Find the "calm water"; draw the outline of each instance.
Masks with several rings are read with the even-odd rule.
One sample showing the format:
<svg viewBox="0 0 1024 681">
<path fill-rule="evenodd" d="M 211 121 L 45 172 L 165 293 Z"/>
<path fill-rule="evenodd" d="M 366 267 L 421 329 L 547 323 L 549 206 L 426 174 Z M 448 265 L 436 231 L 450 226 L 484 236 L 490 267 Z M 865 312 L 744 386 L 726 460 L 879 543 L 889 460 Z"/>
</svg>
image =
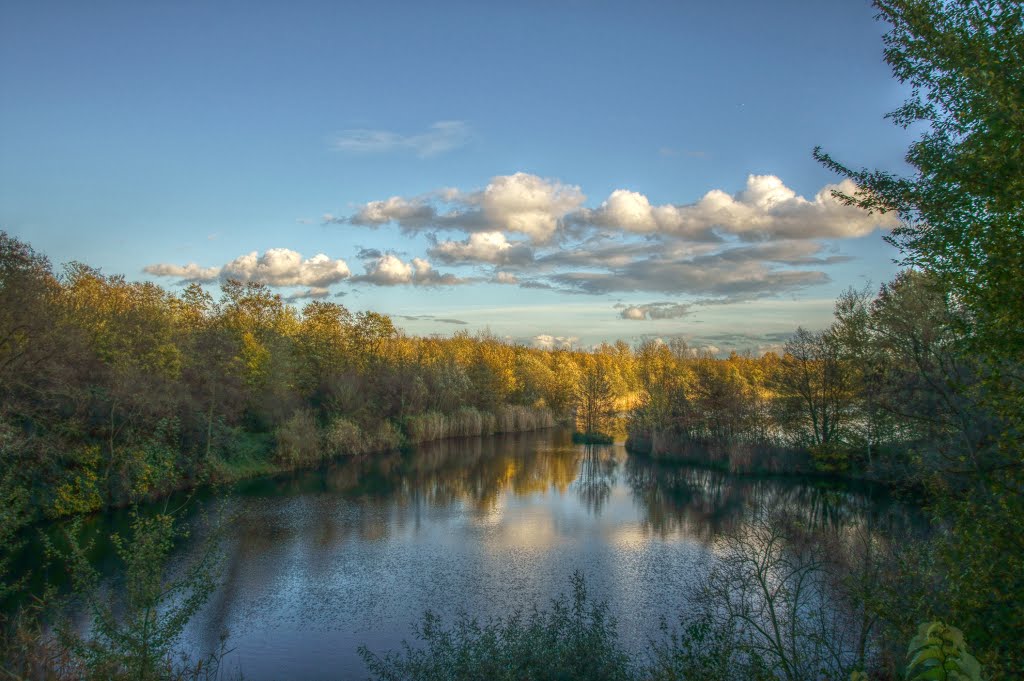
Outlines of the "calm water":
<svg viewBox="0 0 1024 681">
<path fill-rule="evenodd" d="M 621 446 L 575 446 L 563 430 L 436 443 L 404 455 L 394 454 L 362 462 L 346 462 L 284 479 L 255 481 L 240 486 L 228 505 L 238 518 L 225 536 L 225 583 L 190 626 L 185 644 L 196 652 L 214 647 L 222 630 L 230 633 L 229 668 L 240 667 L 247 679 L 340 679 L 366 676 L 355 648 L 364 643 L 377 652 L 397 647 L 427 608 L 449 619 L 461 609 L 485 618 L 541 603 L 567 590 L 573 570 L 583 571 L 592 594 L 609 602 L 626 643 L 639 649 L 656 631 L 661 615 L 674 619 L 687 608 L 686 588 L 716 560 L 711 543 L 716 534 L 742 520 L 756 504 L 788 505 L 818 525 L 844 525 L 870 516 L 880 524 L 902 524 L 907 514 L 876 494 L 780 480 L 740 479 L 701 469 L 658 465 L 628 456 Z"/>
</svg>

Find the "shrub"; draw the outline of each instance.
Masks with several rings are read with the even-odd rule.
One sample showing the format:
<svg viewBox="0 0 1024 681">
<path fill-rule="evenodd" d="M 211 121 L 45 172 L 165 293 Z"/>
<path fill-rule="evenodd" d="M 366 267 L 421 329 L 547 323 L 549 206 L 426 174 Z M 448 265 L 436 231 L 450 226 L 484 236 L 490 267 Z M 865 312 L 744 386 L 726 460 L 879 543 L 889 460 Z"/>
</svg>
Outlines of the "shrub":
<svg viewBox="0 0 1024 681">
<path fill-rule="evenodd" d="M 365 453 L 367 449 L 366 436 L 357 424 L 345 417 L 335 417 L 324 433 L 323 439 L 326 451 L 333 455 L 355 455 Z"/>
<path fill-rule="evenodd" d="M 381 452 L 396 449 L 402 444 L 402 435 L 398 428 L 390 421 L 385 420 L 380 423 L 373 435 L 366 439 L 368 452 Z"/>
<path fill-rule="evenodd" d="M 427 611 L 414 636 L 424 645 L 415 647 L 405 641 L 400 652 L 378 656 L 363 646 L 358 650 L 372 675 L 381 680 L 435 681 L 486 679 L 495 681 L 600 680 L 616 681 L 634 678 L 628 657 L 619 643 L 615 619 L 609 615 L 606 603 L 589 603 L 583 576 L 578 572 L 573 575 L 571 600 L 564 595 L 553 601 L 548 609 L 533 609 L 526 617 L 519 613 L 481 625 L 477 619 L 461 615 L 452 627 L 445 627 L 439 617 Z"/>
<path fill-rule="evenodd" d="M 311 463 L 319 459 L 322 455 L 319 432 L 311 410 L 299 410 L 278 429 L 275 435 L 276 439 L 275 461 L 281 465 L 292 466 L 299 466 Z"/>
<path fill-rule="evenodd" d="M 908 662 L 905 678 L 909 681 L 923 681 L 927 679 L 935 679 L 941 681 L 980 681 L 982 672 L 979 662 L 967 650 L 962 632 L 956 628 L 937 621 L 921 624 L 917 634 L 908 647 Z"/>
<path fill-rule="evenodd" d="M 579 444 L 613 444 L 614 438 L 610 435 L 602 433 L 587 433 L 575 432 L 572 436 L 572 442 Z"/>
</svg>

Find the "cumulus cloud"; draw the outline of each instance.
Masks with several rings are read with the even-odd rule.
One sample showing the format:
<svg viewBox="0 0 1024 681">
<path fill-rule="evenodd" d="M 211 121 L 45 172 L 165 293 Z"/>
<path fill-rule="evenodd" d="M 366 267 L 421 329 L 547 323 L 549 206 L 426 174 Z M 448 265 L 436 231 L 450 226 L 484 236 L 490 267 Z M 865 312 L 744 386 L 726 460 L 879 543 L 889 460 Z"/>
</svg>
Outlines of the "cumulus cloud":
<svg viewBox="0 0 1024 681">
<path fill-rule="evenodd" d="M 447 263 L 486 263 L 502 265 L 524 265 L 530 263 L 534 257 L 532 248 L 524 242 L 510 242 L 501 231 L 472 233 L 465 241 L 443 241 L 437 244 L 428 251 L 429 256 Z"/>
<path fill-rule="evenodd" d="M 221 277 L 246 281 L 256 281 L 274 286 L 306 286 L 322 288 L 338 282 L 350 276 L 350 270 L 345 261 L 339 259 L 335 260 L 322 253 L 304 260 L 299 252 L 284 248 L 268 249 L 262 256 L 255 251 L 239 257 L 225 265 L 221 271 Z"/>
<path fill-rule="evenodd" d="M 240 256 L 221 267 L 201 267 L 193 263 L 183 266 L 168 264 L 156 264 L 145 267 L 143 271 L 158 276 L 173 276 L 184 282 L 205 282 L 230 279 L 258 282 L 277 287 L 302 286 L 323 289 L 350 276 L 350 270 L 344 260 L 331 258 L 321 253 L 305 260 L 299 252 L 284 248 L 272 248 L 261 255 L 256 251 Z"/>
<path fill-rule="evenodd" d="M 559 182 L 520 172 L 513 175 L 495 177 L 479 196 L 478 201 L 489 223 L 508 231 L 525 234 L 535 243 L 545 243 L 551 240 L 563 217 L 581 207 L 586 198 L 578 186 L 563 185 Z"/>
<path fill-rule="evenodd" d="M 680 318 L 690 313 L 692 305 L 668 302 L 657 302 L 647 304 L 622 306 L 620 313 L 620 318 L 632 320 L 656 320 Z"/>
<path fill-rule="evenodd" d="M 891 228 L 897 223 L 894 215 L 871 215 L 858 208 L 845 205 L 832 195 L 835 190 L 850 195 L 857 193 L 857 186 L 847 178 L 838 184 L 826 185 L 811 200 L 798 195 L 775 175 L 750 175 L 743 190 L 733 195 L 719 189 L 708 191 L 697 203 L 653 206 L 645 195 L 625 189 L 615 190 L 598 209 L 584 211 L 579 218 L 600 225 L 637 233 L 659 233 L 693 239 L 710 238 L 716 233 L 734 235 L 746 240 L 822 238 L 853 238 L 866 235 L 878 227 Z"/>
<path fill-rule="evenodd" d="M 397 223 L 407 230 L 413 230 L 428 227 L 435 223 L 437 214 L 433 207 L 422 198 L 406 198 L 395 196 L 388 199 L 369 202 L 360 208 L 358 212 L 347 218 L 339 218 L 332 216 L 324 222 L 340 223 L 347 222 L 355 225 L 375 227 L 392 222 Z"/>
<path fill-rule="evenodd" d="M 560 349 L 571 349 L 574 344 L 578 343 L 579 338 L 574 336 L 567 337 L 563 336 L 556 336 L 545 334 L 533 336 L 532 341 L 533 346 L 538 348 L 547 350 Z"/>
<path fill-rule="evenodd" d="M 393 222 L 406 231 L 413 232 L 431 228 L 460 230 L 467 232 L 511 232 L 526 235 L 534 244 L 544 244 L 552 239 L 567 215 L 579 209 L 587 198 L 578 187 L 520 172 L 512 175 L 494 177 L 484 189 L 472 192 L 464 192 L 457 189 L 446 189 L 427 197 L 393 197 L 364 204 L 353 215 L 346 217 L 325 216 L 325 222 L 376 227 Z M 439 210 L 432 201 L 448 204 L 446 210 Z"/>
<path fill-rule="evenodd" d="M 365 203 L 353 215 L 341 218 L 326 214 L 325 222 L 372 226 L 395 223 L 408 232 L 432 228 L 461 230 L 467 232 L 502 232 L 524 234 L 534 245 L 546 245 L 558 234 L 593 227 L 629 234 L 648 234 L 700 242 L 721 241 L 724 236 L 753 241 L 777 239 L 849 238 L 864 236 L 877 228 L 889 229 L 896 225 L 895 215 L 872 215 L 856 207 L 844 205 L 833 193 L 857 194 L 857 186 L 849 179 L 825 186 L 810 199 L 800 196 L 775 175 L 749 175 L 743 189 L 733 194 L 715 188 L 693 203 L 653 205 L 645 194 L 628 189 L 615 189 L 598 208 L 585 208 L 586 195 L 576 186 L 520 172 L 511 175 L 495 176 L 483 190 L 466 192 L 450 187 L 424 197 L 397 197 Z"/>
<path fill-rule="evenodd" d="M 333 148 L 346 152 L 370 154 L 374 153 L 411 152 L 422 158 L 433 156 L 464 146 L 472 139 L 472 132 L 468 124 L 463 121 L 452 120 L 435 122 L 424 132 L 412 134 L 404 134 L 392 131 L 376 129 L 351 129 L 343 131 L 333 140 Z"/>
<path fill-rule="evenodd" d="M 219 276 L 221 268 L 217 267 L 202 267 L 195 263 L 190 263 L 183 266 L 171 264 L 155 264 L 144 267 L 144 272 L 157 276 L 178 278 L 182 282 L 208 282 L 216 280 Z"/>
<path fill-rule="evenodd" d="M 370 248 L 359 252 L 367 271 L 353 280 L 382 285 L 423 285 L 483 281 L 586 294 L 642 292 L 693 296 L 705 303 L 754 299 L 782 294 L 830 281 L 824 268 L 850 259 L 824 240 L 855 238 L 895 224 L 893 216 L 870 215 L 833 197 L 833 190 L 855 195 L 856 187 L 848 181 L 826 186 L 808 199 L 799 195 L 774 175 L 750 175 L 742 189 L 733 193 L 716 188 L 692 203 L 653 204 L 647 196 L 631 189 L 615 189 L 597 208 L 585 207 L 586 196 L 578 186 L 521 172 L 493 177 L 483 189 L 447 188 L 419 196 L 396 196 L 363 204 L 347 217 L 326 216 L 332 223 L 373 227 L 393 225 L 406 232 L 424 234 L 430 244 L 424 256 L 433 262 L 455 267 L 491 265 L 481 278 L 467 279 L 437 274 L 424 259 L 407 261 Z M 619 313 L 626 319 L 665 319 L 669 306 L 634 306 Z M 458 236 L 437 237 L 448 230 Z M 686 310 L 673 308 L 679 316 Z"/>
<path fill-rule="evenodd" d="M 330 295 L 330 291 L 326 288 L 311 287 L 311 288 L 296 291 L 286 296 L 285 300 L 291 301 L 306 300 L 311 300 L 325 298 Z"/>
<path fill-rule="evenodd" d="M 441 274 L 434 270 L 428 261 L 420 258 L 413 258 L 408 264 L 393 254 L 384 254 L 378 258 L 365 261 L 365 274 L 351 278 L 353 282 L 359 282 L 382 286 L 406 285 L 431 286 L 452 285 L 466 283 L 467 279 L 462 279 L 450 274 Z"/>
</svg>

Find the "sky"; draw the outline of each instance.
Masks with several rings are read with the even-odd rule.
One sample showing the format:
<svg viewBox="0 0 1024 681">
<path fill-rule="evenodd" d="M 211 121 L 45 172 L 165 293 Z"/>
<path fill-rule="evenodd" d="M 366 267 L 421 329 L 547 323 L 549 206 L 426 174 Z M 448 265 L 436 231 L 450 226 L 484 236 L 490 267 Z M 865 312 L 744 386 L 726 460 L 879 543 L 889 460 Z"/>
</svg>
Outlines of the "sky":
<svg viewBox="0 0 1024 681">
<path fill-rule="evenodd" d="M 908 95 L 882 60 L 884 26 L 861 0 L 676 2 L 284 2 L 64 3 L 11 0 L 0 5 L 0 229 L 28 242 L 58 265 L 74 260 L 174 289 L 196 280 L 213 291 L 224 278 L 263 281 L 299 306 L 315 298 L 390 314 L 408 334 L 486 333 L 544 347 L 675 337 L 716 352 L 775 349 L 799 324 L 816 330 L 829 324 L 834 298 L 848 287 L 876 287 L 896 274 L 898 253 L 882 240 L 895 221 L 842 205 L 831 193 L 856 189 L 815 162 L 810 153 L 817 144 L 848 165 L 905 172 L 903 154 L 913 134 L 883 119 Z"/>
</svg>

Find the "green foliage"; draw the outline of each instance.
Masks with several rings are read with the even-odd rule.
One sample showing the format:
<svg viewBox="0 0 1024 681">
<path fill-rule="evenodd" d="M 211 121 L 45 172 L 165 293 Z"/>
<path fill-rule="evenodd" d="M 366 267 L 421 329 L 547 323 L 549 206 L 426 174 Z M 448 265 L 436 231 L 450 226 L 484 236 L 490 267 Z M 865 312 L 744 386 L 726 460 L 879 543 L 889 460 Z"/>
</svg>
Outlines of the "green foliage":
<svg viewBox="0 0 1024 681">
<path fill-rule="evenodd" d="M 63 473 L 63 480 L 55 486 L 53 504 L 48 514 L 55 517 L 89 513 L 99 509 L 104 505 L 100 489 L 99 470 L 101 459 L 100 447 L 94 445 L 85 447 L 74 453 L 68 467 Z"/>
<path fill-rule="evenodd" d="M 981 681 L 981 668 L 979 663 L 967 650 L 962 632 L 956 628 L 936 621 L 920 625 L 918 633 L 910 643 L 907 652 L 907 666 L 905 678 L 909 681 Z"/>
<path fill-rule="evenodd" d="M 670 629 L 665 621 L 660 622 L 662 639 L 651 643 L 649 666 L 644 671 L 642 678 L 652 681 L 690 681 L 696 679 L 703 681 L 731 681 L 739 675 L 749 681 L 769 681 L 775 678 L 765 664 L 758 651 L 744 651 L 733 627 L 720 625 L 709 614 L 700 614 L 689 619 L 681 618 L 682 630 Z"/>
<path fill-rule="evenodd" d="M 610 444 L 614 443 L 614 438 L 613 436 L 601 433 L 585 433 L 575 432 L 572 436 L 572 442 L 579 444 Z"/>
<path fill-rule="evenodd" d="M 618 639 L 615 620 L 609 615 L 606 603 L 590 603 L 582 574 L 574 573 L 572 580 L 573 596 L 555 599 L 547 609 L 535 609 L 526 615 L 515 613 L 499 620 L 481 624 L 477 619 L 461 615 L 452 626 L 446 627 L 436 615 L 428 612 L 414 633 L 419 645 L 404 643 L 400 653 L 375 654 L 362 646 L 359 651 L 372 675 L 379 680 L 427 681 L 488 679 L 496 681 L 513 681 L 624 680 L 633 678 L 634 671 Z"/>
<path fill-rule="evenodd" d="M 333 419 L 323 433 L 323 439 L 324 447 L 330 455 L 354 455 L 364 453 L 366 444 L 364 435 L 358 424 L 342 416 L 338 416 Z"/>
<path fill-rule="evenodd" d="M 901 250 L 905 263 L 924 273 L 944 305 L 918 306 L 911 295 L 887 302 L 886 327 L 897 330 L 907 318 L 923 318 L 918 312 L 949 311 L 948 322 L 921 326 L 945 331 L 941 336 L 903 335 L 914 343 L 894 343 L 894 347 L 915 360 L 906 373 L 913 395 L 933 399 L 936 409 L 918 412 L 925 419 L 936 413 L 927 434 L 933 449 L 921 470 L 932 489 L 939 523 L 953 525 L 934 539 L 931 553 L 937 559 L 922 583 L 967 632 L 994 678 L 1008 678 L 1024 669 L 1024 611 L 1021 514 L 1024 510 L 1024 287 L 1024 86 L 1024 5 L 1014 0 L 876 0 L 879 17 L 892 25 L 885 38 L 885 57 L 897 79 L 911 87 L 911 97 L 888 117 L 902 127 L 922 124 L 923 134 L 908 148 L 906 159 L 914 171 L 906 178 L 882 171 L 853 170 L 818 150 L 814 154 L 824 165 L 852 179 L 860 189 L 846 201 L 871 210 L 896 212 L 901 221 L 889 240 Z M 905 293 L 921 287 L 903 286 Z"/>
<path fill-rule="evenodd" d="M 321 447 L 320 434 L 314 415 L 308 410 L 300 410 L 277 429 L 276 436 L 276 446 L 275 459 L 279 464 L 290 467 L 308 466 L 322 459 L 324 454 Z"/>
<path fill-rule="evenodd" d="M 61 556 L 70 568 L 77 595 L 85 601 L 92 616 L 91 625 L 84 636 L 71 626 L 61 628 L 60 637 L 64 648 L 71 652 L 85 679 L 152 681 L 196 676 L 189 671 L 202 670 L 203 664 L 191 663 L 185 665 L 175 656 L 177 643 L 186 625 L 215 589 L 219 558 L 211 537 L 200 554 L 182 569 L 177 578 L 169 578 L 169 561 L 176 543 L 189 534 L 166 512 L 147 517 L 133 510 L 129 535 L 114 534 L 111 538 L 116 552 L 124 567 L 123 582 L 111 591 L 100 582 L 100 577 L 87 558 L 88 547 L 79 543 L 80 523 L 73 521 L 65 535 L 69 549 Z"/>
<path fill-rule="evenodd" d="M 850 453 L 848 448 L 837 443 L 828 443 L 810 447 L 809 450 L 816 467 L 820 472 L 835 474 L 847 473 L 850 469 Z"/>
</svg>

